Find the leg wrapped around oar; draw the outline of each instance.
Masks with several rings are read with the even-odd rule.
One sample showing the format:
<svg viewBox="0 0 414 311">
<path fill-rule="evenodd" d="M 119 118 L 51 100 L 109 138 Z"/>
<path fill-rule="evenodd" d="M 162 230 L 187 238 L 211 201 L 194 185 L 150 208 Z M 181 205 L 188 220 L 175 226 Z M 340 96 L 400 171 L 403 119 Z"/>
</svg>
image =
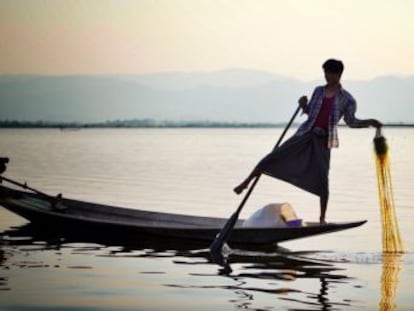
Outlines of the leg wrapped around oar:
<svg viewBox="0 0 414 311">
<path fill-rule="evenodd" d="M 227 260 L 223 260 L 225 259 L 224 253 L 226 252 L 223 248 L 230 235 L 231 232 L 236 223 L 240 213 L 250 195 L 254 188 L 260 178 L 260 175 L 257 175 L 254 180 L 254 181 L 234 214 L 230 218 L 210 246 L 210 252 L 212 255 L 212 260 L 218 264 L 222 265 L 227 263 Z M 295 118 L 301 109 L 299 105 L 298 107 L 289 121 L 282 134 L 276 144 L 274 149 L 278 147 L 283 139 L 287 131 L 293 122 Z"/>
</svg>

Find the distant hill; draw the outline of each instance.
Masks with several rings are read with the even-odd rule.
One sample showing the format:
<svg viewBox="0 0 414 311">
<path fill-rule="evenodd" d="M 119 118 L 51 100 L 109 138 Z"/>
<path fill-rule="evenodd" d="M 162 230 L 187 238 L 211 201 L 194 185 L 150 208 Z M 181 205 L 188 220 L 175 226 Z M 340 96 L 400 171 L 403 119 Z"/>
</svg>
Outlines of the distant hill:
<svg viewBox="0 0 414 311">
<path fill-rule="evenodd" d="M 314 87 L 324 81 L 304 82 L 262 71 L 238 69 L 229 69 L 220 71 L 183 73 L 179 72 L 139 75 L 83 75 L 61 76 L 11 75 L 0 75 L 0 120 L 17 120 L 32 121 L 41 120 L 51 122 L 103 122 L 107 120 L 148 119 L 159 120 L 184 121 L 188 120 L 222 122 L 277 123 L 286 121 L 294 111 L 298 97 L 304 94 L 310 96 Z M 406 77 L 390 77 L 378 77 L 369 81 L 344 81 L 344 87 L 352 93 L 358 102 L 357 116 L 362 118 L 374 117 L 386 122 L 397 122 L 414 123 L 414 76 Z"/>
</svg>

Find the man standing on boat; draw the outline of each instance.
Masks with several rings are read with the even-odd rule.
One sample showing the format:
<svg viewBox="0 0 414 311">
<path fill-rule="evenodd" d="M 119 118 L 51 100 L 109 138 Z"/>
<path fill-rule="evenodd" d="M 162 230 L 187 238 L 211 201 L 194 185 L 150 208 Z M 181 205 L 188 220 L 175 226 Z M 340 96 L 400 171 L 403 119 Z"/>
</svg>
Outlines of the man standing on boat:
<svg viewBox="0 0 414 311">
<path fill-rule="evenodd" d="M 308 114 L 308 119 L 300 126 L 294 136 L 289 139 L 262 159 L 251 173 L 241 184 L 233 189 L 238 194 L 248 187 L 251 180 L 261 174 L 268 175 L 283 180 L 320 197 L 320 223 L 325 223 L 326 213 L 329 195 L 329 178 L 330 150 L 339 146 L 337 127 L 338 122 L 343 118 L 346 124 L 352 128 L 365 128 L 371 126 L 378 128 L 383 125 L 377 119 L 366 119 L 362 120 L 355 117 L 356 107 L 356 102 L 350 93 L 341 87 L 340 81 L 344 66 L 340 60 L 328 59 L 322 66 L 327 84 L 323 86 L 316 87 L 309 102 L 306 96 L 300 97 L 298 102 L 304 113 Z"/>
</svg>

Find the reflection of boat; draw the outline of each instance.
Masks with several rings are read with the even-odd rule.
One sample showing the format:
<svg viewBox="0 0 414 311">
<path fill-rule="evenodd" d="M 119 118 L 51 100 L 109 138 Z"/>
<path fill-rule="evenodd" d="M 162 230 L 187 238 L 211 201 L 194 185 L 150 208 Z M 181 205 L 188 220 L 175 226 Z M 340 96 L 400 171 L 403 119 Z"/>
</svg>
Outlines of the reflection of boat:
<svg viewBox="0 0 414 311">
<path fill-rule="evenodd" d="M 49 230 L 55 230 L 87 236 L 92 234 L 97 235 L 106 235 L 122 237 L 128 240 L 140 238 L 143 234 L 148 235 L 203 241 L 210 243 L 226 222 L 225 218 L 202 217 L 131 209 L 91 203 L 69 199 L 59 197 L 56 205 L 47 200 L 44 195 L 15 190 L 0 184 L 0 204 L 7 209 L 31 221 L 33 225 L 38 225 Z M 344 223 L 330 223 L 322 225 L 315 223 L 309 223 L 305 226 L 278 228 L 274 227 L 254 228 L 240 227 L 244 220 L 239 220 L 231 234 L 229 242 L 236 244 L 247 244 L 254 245 L 273 244 L 284 241 L 343 230 L 359 226 L 367 221 L 363 221 Z"/>
<path fill-rule="evenodd" d="M 87 286 L 94 286 L 94 282 L 101 284 L 103 275 L 115 278 L 119 276 L 119 267 L 124 266 L 121 258 L 134 259 L 133 263 L 125 264 L 125 269 L 136 269 L 128 271 L 147 275 L 154 274 L 156 279 L 150 279 L 149 283 L 161 282 L 163 288 L 182 289 L 186 296 L 190 289 L 212 289 L 216 291 L 226 290 L 234 293 L 229 303 L 239 308 L 251 303 L 262 303 L 263 294 L 271 294 L 271 300 L 277 298 L 313 308 L 318 305 L 321 310 L 329 310 L 334 306 L 349 305 L 342 302 L 337 303 L 329 298 L 328 287 L 337 289 L 343 283 L 347 282 L 348 276 L 343 274 L 343 270 L 329 262 L 307 258 L 315 252 L 304 251 L 294 252 L 274 245 L 256 250 L 235 249 L 228 261 L 232 264 L 238 265 L 234 272 L 228 273 L 222 269 L 215 270 L 216 266 L 211 260 L 208 249 L 202 248 L 204 243 L 191 240 L 172 239 L 141 235 L 139 240 L 115 240 L 111 234 L 79 237 L 74 229 L 73 234 L 48 231 L 30 223 L 0 233 L 0 253 L 3 249 L 6 255 L 0 264 L 0 268 L 11 266 L 15 269 L 3 269 L 9 273 L 5 279 L 0 281 L 0 289 L 9 289 L 14 279 L 13 271 L 19 268 L 23 269 L 41 267 L 45 273 L 46 286 L 55 285 L 46 277 L 53 275 L 53 280 L 62 271 L 56 268 L 63 267 L 63 273 L 67 273 L 67 269 L 79 269 L 99 267 L 90 276 L 86 276 L 90 281 Z M 116 258 L 118 264 L 104 262 L 107 270 L 103 272 L 101 260 L 95 260 L 95 257 Z M 309 288 L 302 288 L 303 284 L 294 280 L 306 280 Z M 83 276 L 76 276 L 73 282 L 81 282 Z M 175 273 L 170 275 L 172 263 Z M 220 279 L 215 279 L 216 275 L 221 275 Z M 223 282 L 223 275 L 228 279 Z"/>
<path fill-rule="evenodd" d="M 0 253 L 3 247 L 13 246 L 12 250 L 8 248 L 9 252 L 18 252 L 20 247 L 27 251 L 50 250 L 57 250 L 67 247 L 72 247 L 89 250 L 106 249 L 111 253 L 105 256 L 127 257 L 132 256 L 141 257 L 165 257 L 166 253 L 172 256 L 177 256 L 173 263 L 184 265 L 203 265 L 212 262 L 209 250 L 204 247 L 205 243 L 193 240 L 185 240 L 144 235 L 138 240 L 121 240 L 117 236 L 93 234 L 89 236 L 83 237 L 76 232 L 70 233 L 45 230 L 38 226 L 31 223 L 9 229 L 0 233 Z M 333 279 L 348 278 L 340 274 L 329 274 L 340 270 L 329 262 L 308 257 L 316 252 L 310 251 L 291 251 L 285 248 L 274 245 L 251 249 L 233 249 L 229 264 L 247 264 L 237 276 L 265 279 L 293 280 L 297 278 L 310 278 L 329 277 Z"/>
</svg>

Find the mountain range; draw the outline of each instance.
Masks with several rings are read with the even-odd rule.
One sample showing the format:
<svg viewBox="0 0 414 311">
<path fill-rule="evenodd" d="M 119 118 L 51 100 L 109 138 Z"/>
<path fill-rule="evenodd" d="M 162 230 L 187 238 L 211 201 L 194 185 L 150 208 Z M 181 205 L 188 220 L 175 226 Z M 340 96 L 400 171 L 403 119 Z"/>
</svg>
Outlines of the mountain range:
<svg viewBox="0 0 414 311">
<path fill-rule="evenodd" d="M 46 76 L 40 75 L 0 75 L 0 120 L 36 121 L 41 120 L 48 122 L 102 122 L 109 120 L 147 119 L 181 121 L 195 120 L 220 122 L 279 123 L 289 119 L 296 107 L 298 98 L 303 95 L 310 97 L 315 86 L 323 84 L 323 80 L 305 82 L 264 71 L 241 69 L 229 69 L 211 72 L 172 72 L 152 74 L 127 75 L 123 74 Z M 357 118 L 376 118 L 389 123 L 414 123 L 414 77 L 385 76 L 365 81 L 349 81 L 344 78 L 343 87 L 353 94 L 358 103 Z"/>
</svg>

